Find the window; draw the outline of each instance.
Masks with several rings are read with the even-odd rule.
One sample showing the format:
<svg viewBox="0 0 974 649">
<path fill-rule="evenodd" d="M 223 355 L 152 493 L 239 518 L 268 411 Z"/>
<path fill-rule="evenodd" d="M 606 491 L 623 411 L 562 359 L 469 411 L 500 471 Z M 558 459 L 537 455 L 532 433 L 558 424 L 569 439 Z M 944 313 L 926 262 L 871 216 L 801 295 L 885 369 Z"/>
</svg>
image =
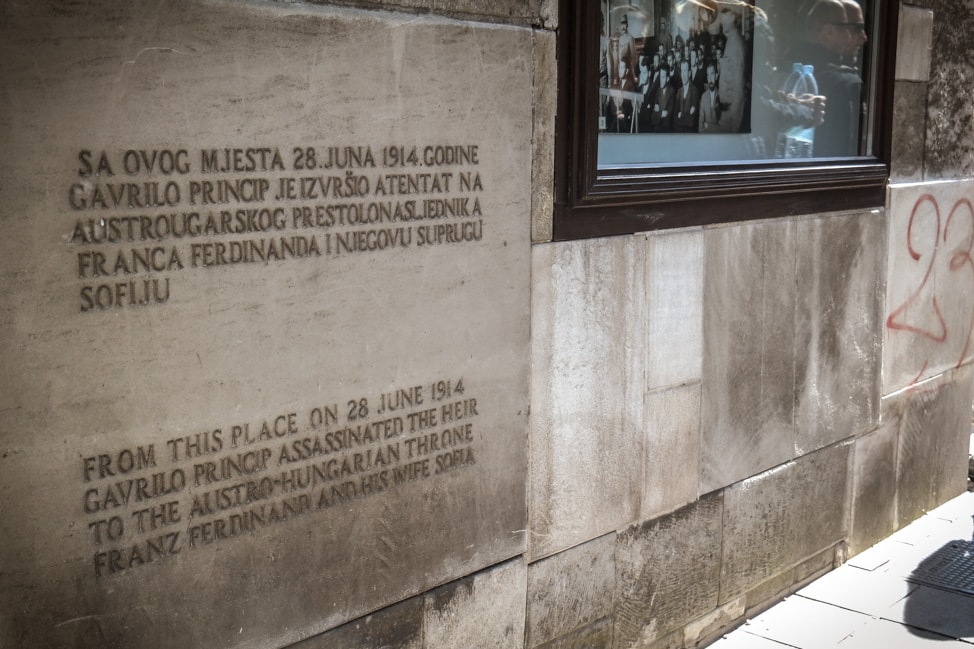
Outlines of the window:
<svg viewBox="0 0 974 649">
<path fill-rule="evenodd" d="M 559 92 L 554 239 L 569 239 L 702 224 L 883 205 L 888 174 L 895 8 L 879 0 L 567 0 L 561 3 L 559 43 Z"/>
</svg>

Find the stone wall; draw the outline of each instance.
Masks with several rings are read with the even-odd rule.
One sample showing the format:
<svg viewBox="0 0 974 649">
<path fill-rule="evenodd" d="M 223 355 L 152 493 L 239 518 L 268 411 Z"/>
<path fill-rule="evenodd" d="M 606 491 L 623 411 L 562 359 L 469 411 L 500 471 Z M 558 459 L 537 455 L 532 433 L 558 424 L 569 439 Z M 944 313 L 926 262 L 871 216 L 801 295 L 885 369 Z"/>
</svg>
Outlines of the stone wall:
<svg viewBox="0 0 974 649">
<path fill-rule="evenodd" d="M 825 214 L 534 247 L 532 446 L 527 647 L 695 648 L 964 490 L 972 371 L 974 188 L 969 177 L 971 111 L 948 80 L 970 76 L 969 56 L 956 25 L 970 20 L 970 8 L 955 4 L 935 12 L 903 4 L 900 14 L 891 181 L 886 208 L 862 212 Z M 532 593 L 532 574 L 563 573 L 568 593 Z M 537 616 L 562 622 L 537 626 Z"/>
<path fill-rule="evenodd" d="M 299 647 L 303 649 L 677 649 L 701 645 L 965 489 L 974 353 L 974 217 L 969 106 L 957 103 L 972 67 L 956 26 L 971 21 L 971 9 L 931 0 L 900 8 L 892 175 L 886 205 L 873 210 L 811 215 L 567 242 L 551 242 L 557 8 L 553 1 L 176 2 L 161 16 L 153 3 L 50 2 L 0 8 L 1 72 L 9 87 L 0 106 L 0 128 L 18 154 L 0 165 L 0 223 L 16 236 L 4 238 L 0 296 L 12 308 L 1 317 L 3 484 L 8 494 L 0 524 L 0 571 L 10 580 L 0 603 L 0 644 L 7 646 Z M 348 253 L 342 271 L 312 259 L 295 271 L 172 271 L 183 284 L 171 307 L 83 315 L 59 302 L 67 289 L 77 291 L 77 251 L 62 191 L 87 145 L 104 144 L 108 161 L 129 146 L 231 146 L 235 137 L 286 146 L 288 178 L 292 150 L 314 145 L 324 132 L 334 143 L 372 145 L 379 151 L 451 141 L 477 144 L 485 238 L 451 250 Z M 291 435 L 288 415 L 318 406 L 318 429 L 341 394 L 341 419 L 367 415 L 349 405 L 401 405 L 409 432 L 383 419 L 406 453 L 428 443 L 430 413 L 420 402 L 462 375 L 469 391 L 457 403 L 474 425 L 470 455 L 452 470 L 387 489 L 380 470 L 368 490 L 272 528 L 207 543 L 116 576 L 99 567 L 98 517 L 79 512 L 80 493 L 120 451 L 154 441 L 162 449 L 203 429 L 284 412 L 282 435 Z M 61 26 L 18 47 L 13 37 L 34 21 Z M 365 52 L 375 60 L 331 67 L 320 64 Z M 187 532 L 163 510 L 151 521 Z M 302 207 L 281 183 L 280 201 Z M 222 342 L 211 350 L 202 343 L 216 330 Z M 173 94 L 193 96 L 185 111 Z"/>
</svg>

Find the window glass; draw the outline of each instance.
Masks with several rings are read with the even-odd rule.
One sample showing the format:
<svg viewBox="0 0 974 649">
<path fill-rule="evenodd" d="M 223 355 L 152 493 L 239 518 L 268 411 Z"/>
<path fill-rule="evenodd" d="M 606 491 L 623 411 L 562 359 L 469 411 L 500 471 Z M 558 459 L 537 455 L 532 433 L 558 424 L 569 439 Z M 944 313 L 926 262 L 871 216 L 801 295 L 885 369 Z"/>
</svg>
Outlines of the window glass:
<svg viewBox="0 0 974 649">
<path fill-rule="evenodd" d="M 875 56 L 870 56 L 873 10 L 871 0 L 583 0 L 599 4 L 600 17 L 597 167 L 636 166 L 649 167 L 682 163 L 839 158 L 874 155 L 870 138 L 874 97 L 869 82 L 875 75 Z"/>
</svg>

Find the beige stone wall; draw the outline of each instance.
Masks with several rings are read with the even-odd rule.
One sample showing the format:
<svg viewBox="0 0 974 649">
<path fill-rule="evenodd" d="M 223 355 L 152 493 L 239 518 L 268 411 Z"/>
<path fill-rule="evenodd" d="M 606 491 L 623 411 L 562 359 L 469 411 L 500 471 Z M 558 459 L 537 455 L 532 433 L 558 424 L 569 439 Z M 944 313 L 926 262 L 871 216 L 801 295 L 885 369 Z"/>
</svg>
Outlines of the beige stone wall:
<svg viewBox="0 0 974 649">
<path fill-rule="evenodd" d="M 970 154 L 938 151 L 939 116 L 926 111 L 931 49 L 942 66 L 969 66 L 962 52 L 930 39 L 953 31 L 925 8 L 903 6 L 900 18 L 892 173 L 888 204 L 871 211 L 815 215 L 579 242 L 538 244 L 534 249 L 532 443 L 527 647 L 695 647 L 965 489 L 972 381 L 970 336 L 974 313 L 970 243 L 974 238 L 973 188 L 962 169 L 926 175 L 926 166 Z M 577 566 L 561 599 L 561 616 L 578 619 L 555 633 L 535 620 L 559 619 L 549 595 L 532 591 L 532 575 L 548 574 L 556 566 Z M 614 583 L 610 603 L 587 604 Z"/>
<path fill-rule="evenodd" d="M 565 649 L 690 648 L 706 642 L 964 489 L 971 401 L 974 397 L 974 260 L 974 181 L 968 178 L 970 151 L 946 152 L 941 116 L 928 110 L 928 97 L 943 100 L 943 82 L 931 76 L 929 60 L 971 71 L 963 52 L 950 50 L 949 16 L 921 7 L 902 7 L 898 52 L 893 166 L 887 204 L 873 210 L 831 213 L 567 242 L 551 242 L 557 7 L 553 0 L 350 1 L 284 4 L 289 23 L 305 36 L 321 25 L 361 25 L 390 38 L 378 49 L 386 58 L 407 51 L 415 64 L 409 104 L 395 105 L 400 77 L 389 78 L 377 103 L 409 115 L 410 138 L 427 137 L 426 111 L 443 110 L 447 133 L 472 132 L 490 141 L 492 197 L 505 225 L 493 251 L 521 246 L 508 256 L 437 257 L 438 268 L 477 268 L 495 281 L 465 289 L 444 275 L 439 327 L 478 315 L 481 347 L 448 326 L 424 336 L 423 345 L 474 374 L 483 367 L 500 404 L 513 410 L 489 431 L 503 430 L 504 448 L 487 447 L 496 464 L 449 488 L 410 491 L 407 498 L 371 501 L 327 526 L 328 539 L 366 541 L 370 554 L 348 550 L 340 567 L 315 563 L 313 545 L 323 532 L 309 523 L 298 528 L 305 562 L 299 570 L 277 568 L 299 535 L 290 528 L 254 543 L 251 564 L 218 552 L 174 572 L 152 573 L 118 591 L 102 580 L 72 587 L 28 534 L 7 547 L 0 572 L 16 565 L 14 603 L 48 589 L 21 566 L 39 562 L 61 581 L 65 606 L 32 618 L 11 604 L 4 613 L 19 621 L 0 630 L 0 645 L 51 637 L 69 647 L 118 646 L 121 626 L 139 627 L 158 646 L 207 646 L 321 649 Z M 491 72 L 469 96 L 463 84 L 447 84 L 448 104 L 419 107 L 418 88 L 437 87 L 435 77 L 465 70 L 460 57 L 487 57 Z M 45 457 L 4 428 L 4 462 L 43 462 L 53 455 L 70 467 L 97 435 L 57 452 L 37 442 Z M 223 412 L 199 389 L 185 388 L 178 404 L 157 403 L 157 418 L 189 428 L 200 411 Z M 164 634 L 173 602 L 154 610 L 146 592 L 176 598 L 190 586 L 206 594 L 172 639 Z M 30 376 L 54 377 L 69 364 L 51 354 L 21 354 L 13 337 L 0 347 Z M 310 304 L 300 345 L 285 347 L 290 361 L 303 368 L 327 339 L 311 327 L 321 313 Z M 334 285 L 311 270 L 297 289 L 285 282 L 260 295 L 297 310 L 288 290 L 328 296 Z M 245 636 L 238 601 L 259 612 L 260 634 Z M 69 515 L 73 482 L 41 502 Z M 86 529 L 57 533 L 68 564 Z M 4 376 L 6 413 L 17 410 L 18 376 Z M 503 295 L 522 310 L 509 321 L 488 307 Z M 32 391 L 63 396 L 71 387 L 36 380 Z M 56 527 L 34 506 L 26 520 L 31 529 Z M 38 486 L 18 479 L 9 493 L 26 500 Z M 383 138 L 395 134 L 402 124 L 379 112 Z M 356 388 L 375 385 L 378 362 L 356 380 Z M 307 121 L 291 116 L 285 126 L 309 138 Z M 418 508 L 436 524 L 420 529 L 409 507 Z M 105 403 L 91 401 L 83 415 L 95 422 Z M 209 388 L 229 404 L 229 390 L 212 377 Z M 388 565 L 413 555 L 426 560 L 392 571 Z M 268 82 L 297 91 L 294 79 L 269 75 Z M 3 331 L 24 332 L 20 319 L 7 315 Z M 25 272 L 7 265 L 2 279 L 24 281 Z M 18 216 L 4 212 L 5 221 L 37 236 Z M 253 2 L 260 15 L 274 16 L 280 6 Z M 404 302 L 411 288 L 403 279 L 391 292 Z M 67 19 L 73 7 L 52 2 L 54 16 Z M 54 321 L 45 334 L 53 341 L 66 334 Z M 10 539 L 18 531 L 6 516 L 0 531 Z M 163 65 L 151 88 L 172 82 Z M 529 367 L 506 383 L 506 366 Z M 132 429 L 132 442 L 162 432 Z M 417 276 L 427 269 L 410 257 L 406 267 Z M 504 400 L 512 385 L 530 398 Z M 409 325 L 419 328 L 425 312 L 410 312 Z M 125 375 L 113 378 L 117 400 L 126 384 Z M 22 308 L 31 293 L 8 290 Z M 269 124 L 269 137 L 283 137 L 284 125 Z M 310 385 L 320 375 L 308 368 L 301 377 Z M 376 264 L 361 262 L 360 275 L 376 272 Z M 457 515 L 448 521 L 436 517 L 444 506 Z M 62 412 L 66 404 L 52 399 L 50 412 Z M 285 399 L 272 389 L 262 402 Z M 279 111 L 295 110 L 287 94 Z M 56 179 L 60 161 L 44 169 Z M 246 55 L 231 61 L 246 70 Z M 71 413 L 49 419 L 63 425 Z"/>
<path fill-rule="evenodd" d="M 550 166 L 552 107 L 550 34 L 537 34 L 532 277 L 532 361 L 527 552 L 523 612 L 492 606 L 513 627 L 525 620 L 523 645 L 483 637 L 471 646 L 537 649 L 698 647 L 963 490 L 974 378 L 970 340 L 974 311 L 970 241 L 974 239 L 974 189 L 962 170 L 928 175 L 924 169 L 956 154 L 938 151 L 938 117 L 926 111 L 933 34 L 951 33 L 948 25 L 926 9 L 904 5 L 901 12 L 891 182 L 887 205 L 860 212 L 826 214 L 561 243 L 550 240 Z M 961 51 L 941 52 L 933 57 L 969 67 Z M 316 647 L 344 647 L 326 635 Z"/>
</svg>

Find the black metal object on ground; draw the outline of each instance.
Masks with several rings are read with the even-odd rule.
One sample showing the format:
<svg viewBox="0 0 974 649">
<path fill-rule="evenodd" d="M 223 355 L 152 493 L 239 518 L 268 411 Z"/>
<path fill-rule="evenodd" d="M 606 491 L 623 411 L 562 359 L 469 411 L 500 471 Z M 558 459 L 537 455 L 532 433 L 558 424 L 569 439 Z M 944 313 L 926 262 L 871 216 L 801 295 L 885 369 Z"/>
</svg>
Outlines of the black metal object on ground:
<svg viewBox="0 0 974 649">
<path fill-rule="evenodd" d="M 913 572 L 908 579 L 912 582 L 966 594 L 974 595 L 974 541 L 957 540 L 946 544 L 925 560 Z"/>
</svg>

